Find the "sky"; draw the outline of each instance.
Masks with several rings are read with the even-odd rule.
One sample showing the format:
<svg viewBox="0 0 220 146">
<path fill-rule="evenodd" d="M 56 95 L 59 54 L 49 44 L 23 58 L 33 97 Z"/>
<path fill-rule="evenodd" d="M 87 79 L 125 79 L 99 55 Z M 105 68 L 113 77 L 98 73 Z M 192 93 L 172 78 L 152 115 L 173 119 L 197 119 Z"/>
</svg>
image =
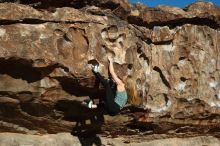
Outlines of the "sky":
<svg viewBox="0 0 220 146">
<path fill-rule="evenodd" d="M 139 2 L 143 3 L 148 6 L 151 7 L 155 7 L 155 6 L 163 4 L 164 5 L 174 6 L 178 7 L 183 8 L 189 4 L 190 4 L 197 1 L 198 0 L 128 0 L 129 2 L 134 3 Z M 219 6 L 220 8 L 220 0 L 204 0 L 202 1 L 210 2 L 214 3 L 214 4 Z"/>
</svg>

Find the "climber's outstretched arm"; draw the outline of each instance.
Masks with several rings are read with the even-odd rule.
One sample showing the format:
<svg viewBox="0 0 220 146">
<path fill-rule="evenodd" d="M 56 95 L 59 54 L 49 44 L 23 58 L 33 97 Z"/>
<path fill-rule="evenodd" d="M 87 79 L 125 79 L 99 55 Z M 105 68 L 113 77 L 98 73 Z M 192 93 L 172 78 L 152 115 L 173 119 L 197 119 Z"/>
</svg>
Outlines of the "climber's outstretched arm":
<svg viewBox="0 0 220 146">
<path fill-rule="evenodd" d="M 118 86 L 124 86 L 124 85 L 123 81 L 119 78 L 115 72 L 113 65 L 113 62 L 111 58 L 109 58 L 109 70 L 111 75 L 113 79 L 116 83 Z"/>
</svg>

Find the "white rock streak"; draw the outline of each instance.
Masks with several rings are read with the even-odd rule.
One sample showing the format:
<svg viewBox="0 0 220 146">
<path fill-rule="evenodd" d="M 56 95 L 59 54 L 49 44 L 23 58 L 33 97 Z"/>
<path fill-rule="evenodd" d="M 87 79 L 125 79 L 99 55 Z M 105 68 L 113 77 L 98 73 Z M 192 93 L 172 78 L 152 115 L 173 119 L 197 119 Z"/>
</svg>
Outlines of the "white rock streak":
<svg viewBox="0 0 220 146">
<path fill-rule="evenodd" d="M 2 28 L 0 28 L 0 37 L 4 36 L 6 32 L 6 30 Z"/>
</svg>

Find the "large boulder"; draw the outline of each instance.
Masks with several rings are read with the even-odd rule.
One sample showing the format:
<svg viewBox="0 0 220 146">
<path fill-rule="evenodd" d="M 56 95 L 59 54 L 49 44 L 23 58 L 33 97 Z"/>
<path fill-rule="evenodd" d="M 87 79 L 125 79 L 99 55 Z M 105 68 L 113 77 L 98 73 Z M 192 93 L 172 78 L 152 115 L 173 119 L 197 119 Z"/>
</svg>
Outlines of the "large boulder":
<svg viewBox="0 0 220 146">
<path fill-rule="evenodd" d="M 42 133 L 72 132 L 74 134 L 83 134 L 102 130 L 107 135 L 136 134 L 158 134 L 165 133 L 170 136 L 176 136 L 180 133 L 185 133 L 185 136 L 193 135 L 210 134 L 217 136 L 219 131 L 220 117 L 220 55 L 219 48 L 220 36 L 219 28 L 220 8 L 210 3 L 200 2 L 190 5 L 184 9 L 162 6 L 155 8 L 150 8 L 140 4 L 131 5 L 125 1 L 110 0 L 100 1 L 82 1 L 80 6 L 77 0 L 53 6 L 53 1 L 37 1 L 38 5 L 33 1 L 28 2 L 19 1 L 23 4 L 11 3 L 0 3 L 0 80 L 0 122 L 1 132 Z M 90 110 L 80 105 L 81 101 L 90 98 L 102 100 L 103 94 L 103 87 L 96 84 L 96 80 L 91 70 L 91 64 L 98 61 L 100 74 L 108 78 L 108 62 L 107 58 L 111 53 L 114 57 L 114 65 L 118 75 L 124 79 L 130 77 L 135 84 L 135 88 L 137 92 L 135 99 L 116 117 L 107 116 L 103 109 Z M 46 3 L 54 8 L 39 9 L 42 3 Z"/>
</svg>

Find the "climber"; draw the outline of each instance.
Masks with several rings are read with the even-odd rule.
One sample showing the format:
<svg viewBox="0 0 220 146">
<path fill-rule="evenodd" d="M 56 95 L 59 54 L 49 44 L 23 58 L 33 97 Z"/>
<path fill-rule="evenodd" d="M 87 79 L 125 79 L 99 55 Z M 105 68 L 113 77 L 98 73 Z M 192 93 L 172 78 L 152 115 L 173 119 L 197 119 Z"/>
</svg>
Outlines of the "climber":
<svg viewBox="0 0 220 146">
<path fill-rule="evenodd" d="M 109 71 L 111 75 L 112 78 L 116 84 L 116 89 L 112 89 L 111 86 L 111 79 L 104 79 L 104 77 L 99 74 L 98 69 L 99 65 L 97 64 L 92 66 L 92 70 L 96 77 L 101 83 L 104 87 L 105 89 L 104 106 L 107 111 L 110 115 L 115 115 L 124 107 L 127 102 L 128 98 L 124 82 L 119 78 L 115 72 L 113 65 L 113 59 L 112 57 L 108 57 L 109 63 Z M 94 102 L 91 100 L 86 104 L 88 108 L 97 108 L 97 105 L 92 103 Z"/>
</svg>

